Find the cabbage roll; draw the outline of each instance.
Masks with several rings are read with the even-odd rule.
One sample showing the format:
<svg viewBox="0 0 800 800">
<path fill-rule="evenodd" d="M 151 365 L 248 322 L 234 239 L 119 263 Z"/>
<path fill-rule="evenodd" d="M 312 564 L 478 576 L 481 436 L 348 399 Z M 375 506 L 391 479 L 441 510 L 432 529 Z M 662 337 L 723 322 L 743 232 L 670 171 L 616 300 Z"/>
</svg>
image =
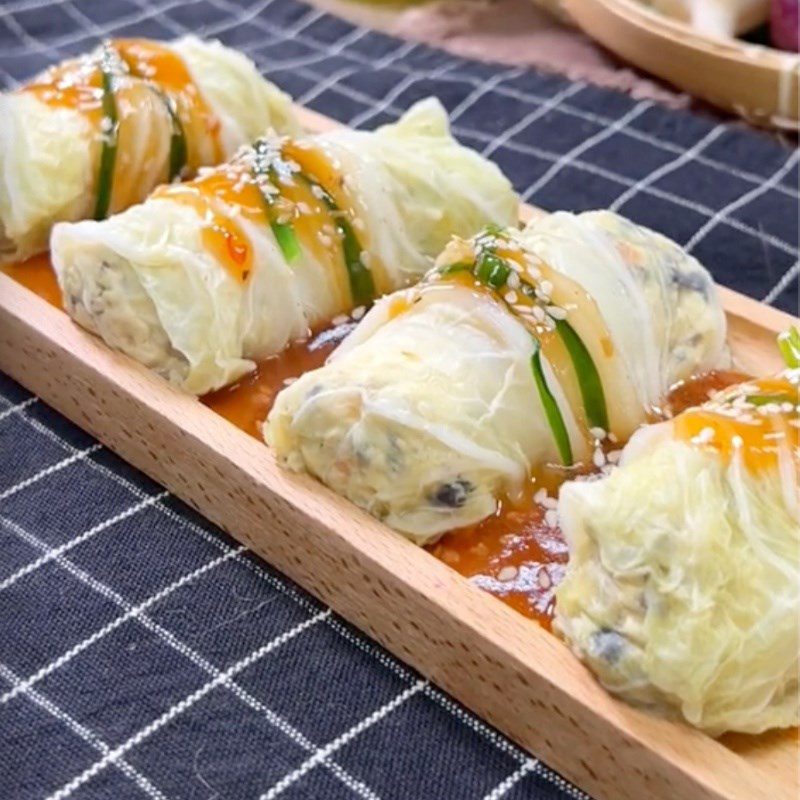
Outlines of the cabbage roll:
<svg viewBox="0 0 800 800">
<path fill-rule="evenodd" d="M 555 627 L 607 688 L 627 700 L 684 720 L 714 735 L 727 731 L 758 733 L 771 728 L 796 726 L 800 720 L 798 677 L 800 645 L 800 518 L 798 510 L 800 359 L 795 366 L 774 378 L 746 382 L 669 421 L 637 432 L 625 449 L 618 469 L 600 480 L 567 483 L 561 490 L 558 515 L 571 552 L 567 574 L 557 591 Z"/>
<path fill-rule="evenodd" d="M 678 379 L 725 362 L 725 319 L 710 275 L 671 241 L 607 211 L 578 214 L 558 213 L 531 224 L 524 232 L 492 227 L 470 241 L 455 238 L 419 287 L 393 294 L 376 305 L 321 369 L 305 374 L 279 394 L 265 426 L 265 438 L 288 469 L 306 471 L 419 544 L 430 543 L 446 531 L 472 524 L 494 513 L 500 500 L 515 501 L 531 479 L 549 481 L 548 471 L 566 475 L 581 465 L 603 458 L 602 442 L 626 439 Z"/>
<path fill-rule="evenodd" d="M 229 384 L 255 368 L 255 360 L 267 358 L 343 313 L 366 308 L 375 297 L 414 282 L 427 271 L 453 231 L 472 236 L 488 219 L 506 225 L 516 218 L 517 200 L 509 183 L 495 166 L 451 138 L 446 112 L 437 101 L 428 100 L 411 109 L 400 121 L 371 132 L 342 129 L 316 136 L 296 138 L 266 137 L 241 150 L 231 162 L 205 171 L 194 181 L 159 188 L 147 201 L 107 220 L 56 225 L 52 238 L 52 258 L 68 312 L 80 324 L 190 393 L 203 394 Z"/>
<path fill-rule="evenodd" d="M 20 260 L 47 249 L 50 230 L 56 222 L 88 218 L 101 219 L 145 199 L 158 184 L 194 174 L 200 166 L 217 164 L 232 156 L 237 149 L 272 128 L 284 134 L 296 129 L 290 98 L 260 76 L 250 59 L 217 43 L 188 37 L 169 43 L 141 40 L 110 40 L 88 55 L 55 65 L 14 92 L 0 94 L 0 261 Z"/>
</svg>

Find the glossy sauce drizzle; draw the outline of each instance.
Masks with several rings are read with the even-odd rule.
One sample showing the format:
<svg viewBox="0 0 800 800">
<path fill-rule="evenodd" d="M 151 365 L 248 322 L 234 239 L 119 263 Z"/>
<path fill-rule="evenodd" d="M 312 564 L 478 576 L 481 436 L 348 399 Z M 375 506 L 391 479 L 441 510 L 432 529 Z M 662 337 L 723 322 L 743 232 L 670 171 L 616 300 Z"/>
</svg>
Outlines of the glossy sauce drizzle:
<svg viewBox="0 0 800 800">
<path fill-rule="evenodd" d="M 267 225 L 266 209 L 261 191 L 252 179 L 246 166 L 240 163 L 233 163 L 210 169 L 200 177 L 190 182 L 164 185 L 155 190 L 151 196 L 153 200 L 163 199 L 191 207 L 202 220 L 201 235 L 204 249 L 239 282 L 244 282 L 252 271 L 254 258 L 250 238 L 239 221 L 240 217 L 259 225 Z M 235 216 L 228 211 L 231 205 L 239 210 Z"/>
</svg>

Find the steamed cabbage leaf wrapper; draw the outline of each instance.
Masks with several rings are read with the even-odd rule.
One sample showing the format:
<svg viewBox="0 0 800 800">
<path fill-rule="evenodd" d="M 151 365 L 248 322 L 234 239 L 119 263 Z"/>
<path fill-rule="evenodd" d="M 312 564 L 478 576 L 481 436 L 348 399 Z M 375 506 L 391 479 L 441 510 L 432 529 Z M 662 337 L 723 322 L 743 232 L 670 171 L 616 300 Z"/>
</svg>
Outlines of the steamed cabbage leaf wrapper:
<svg viewBox="0 0 800 800">
<path fill-rule="evenodd" d="M 491 228 L 471 241 L 454 239 L 420 287 L 391 295 L 378 303 L 321 369 L 305 374 L 279 394 L 264 429 L 266 439 L 289 469 L 308 472 L 418 543 L 429 543 L 446 531 L 478 522 L 495 511 L 500 500 L 517 498 L 529 480 L 549 468 L 563 475 L 593 458 L 599 442 L 610 435 L 622 440 L 644 421 L 652 403 L 664 397 L 671 384 L 696 372 L 725 363 L 724 318 L 712 281 L 704 269 L 669 240 L 606 211 L 576 215 L 558 213 L 530 225 L 524 232 Z"/>
<path fill-rule="evenodd" d="M 509 183 L 494 165 L 451 138 L 445 110 L 433 99 L 415 106 L 398 122 L 369 133 L 344 129 L 302 138 L 266 138 L 241 151 L 231 163 L 204 172 L 195 181 L 159 189 L 147 201 L 105 221 L 58 225 L 53 234 L 53 262 L 69 313 L 82 325 L 190 393 L 202 394 L 231 383 L 255 367 L 255 360 L 267 358 L 340 314 L 371 303 L 376 296 L 413 283 L 425 273 L 453 230 L 471 236 L 488 219 L 506 225 L 516 218 L 517 202 Z"/>
<path fill-rule="evenodd" d="M 800 549 L 798 417 L 800 370 L 793 368 L 772 379 L 748 382 L 718 395 L 704 405 L 636 434 L 624 450 L 620 467 L 602 480 L 567 483 L 561 490 L 558 515 L 571 552 L 567 575 L 558 589 L 554 626 L 609 690 L 627 700 L 673 717 L 680 717 L 715 736 L 729 730 L 756 734 L 770 728 L 796 726 L 800 720 Z"/>
<path fill-rule="evenodd" d="M 56 222 L 91 218 L 100 219 L 143 200 L 157 185 L 181 177 L 191 177 L 200 166 L 218 164 L 231 156 L 240 147 L 271 128 L 283 134 L 297 130 L 290 98 L 260 76 L 251 60 L 217 42 L 203 42 L 192 36 L 169 42 L 121 39 L 108 41 L 88 55 L 55 65 L 14 92 L 0 93 L 0 261 L 16 261 L 47 249 L 50 230 Z"/>
</svg>

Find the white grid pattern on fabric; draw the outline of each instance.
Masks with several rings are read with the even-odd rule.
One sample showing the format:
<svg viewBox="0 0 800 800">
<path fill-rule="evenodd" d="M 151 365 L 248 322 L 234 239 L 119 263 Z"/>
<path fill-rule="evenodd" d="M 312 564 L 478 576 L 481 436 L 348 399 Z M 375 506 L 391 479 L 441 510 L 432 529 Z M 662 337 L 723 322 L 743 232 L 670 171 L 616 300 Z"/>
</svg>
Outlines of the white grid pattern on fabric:
<svg viewBox="0 0 800 800">
<path fill-rule="evenodd" d="M 2 421 L 5 417 L 18 412 L 27 408 L 36 402 L 37 402 L 37 398 L 31 397 L 17 404 L 4 409 L 0 414 L 0 421 Z"/>
<path fill-rule="evenodd" d="M 146 735 L 141 731 L 129 739 L 139 743 L 189 708 L 213 688 L 223 686 L 248 705 L 263 714 L 273 726 L 311 753 L 316 753 L 320 750 L 301 733 L 270 709 L 231 680 L 232 676 L 314 624 L 330 616 L 330 609 L 320 611 L 262 646 L 228 670 L 219 670 L 168 630 L 145 615 L 143 611 L 209 569 L 225 560 L 232 560 L 245 551 L 244 547 L 230 549 L 225 554 L 160 591 L 138 606 L 132 606 L 118 593 L 59 554 L 52 557 L 58 564 L 77 579 L 124 609 L 123 615 L 72 648 L 45 669 L 25 680 L 15 679 L 12 688 L 0 698 L 0 704 L 7 702 L 19 693 L 32 696 L 34 683 L 66 664 L 74 657 L 131 618 L 135 619 L 166 643 L 212 676 L 211 680 L 189 697 L 181 701 L 181 712 L 171 708 L 148 726 Z M 358 796 L 370 800 L 376 800 L 373 792 L 331 759 L 329 753 L 322 753 L 315 763 L 326 767 Z M 11 521 L 0 517 L 0 523 L 25 541 L 48 554 L 52 552 L 43 541 Z M 104 768 L 110 764 L 119 764 L 121 754 L 106 746 L 103 750 Z M 65 796 L 95 775 L 99 769 L 89 775 L 90 767 L 84 779 L 75 779 L 77 785 L 70 788 Z M 134 746 L 130 743 L 125 752 Z"/>
<path fill-rule="evenodd" d="M 652 106 L 652 101 L 640 101 L 637 105 L 633 106 L 625 115 L 582 142 L 566 153 L 560 156 L 546 173 L 521 193 L 522 200 L 527 201 L 551 181 L 566 167 L 574 165 L 578 157 L 601 142 L 609 138 Z"/>
<path fill-rule="evenodd" d="M 161 715 L 124 742 L 103 755 L 100 759 L 49 796 L 46 800 L 63 800 L 73 794 L 76 790 L 110 766 L 115 765 L 130 751 L 185 712 L 214 689 L 224 685 L 241 672 L 268 654 L 321 621 L 330 611 L 326 609 L 279 635 L 274 639 L 262 645 L 247 656 L 219 673 L 214 678 L 170 708 Z"/>
<path fill-rule="evenodd" d="M 800 159 L 800 150 L 793 150 L 781 167 L 759 185 L 730 203 L 715 213 L 713 217 L 698 230 L 686 244 L 687 251 L 691 251 L 708 233 L 722 221 L 727 219 L 732 212 L 743 207 L 776 185 L 793 167 Z"/>
<path fill-rule="evenodd" d="M 134 607 L 117 593 L 65 559 L 62 554 L 78 543 L 72 539 L 61 547 L 52 549 L 11 521 L 0 517 L 0 523 L 20 537 L 44 551 L 39 561 L 54 561 L 88 585 L 124 609 L 123 615 L 77 644 L 50 664 L 20 682 L 22 686 L 32 685 L 66 664 L 76 655 L 99 641 L 129 618 L 134 618 L 158 635 L 161 639 L 218 680 L 221 673 L 209 662 L 143 613 L 148 608 L 203 572 L 199 570 L 192 577 L 186 576 Z M 170 519 L 195 533 L 200 532 L 206 540 L 225 548 L 225 560 L 239 559 L 247 548 L 229 548 L 220 540 L 184 519 L 162 504 L 167 494 L 147 495 L 122 477 L 89 459 L 88 464 L 106 477 L 122 485 L 141 500 L 138 505 L 148 504 L 158 508 Z M 319 748 L 297 730 L 237 684 L 225 678 L 221 683 L 241 700 L 264 715 L 271 724 L 309 752 L 316 752 Z M 358 796 L 370 800 L 377 800 L 371 789 L 356 779 L 326 755 L 319 761 Z M 23 414 L 23 419 L 40 432 L 49 431 L 51 437 L 69 451 L 75 449 L 39 422 Z M 0 700 L 0 705 L 7 702 L 25 688 L 4 693 Z M 94 527 L 103 530 L 114 523 L 107 521 Z M 301 605 L 310 611 L 314 608 L 301 598 Z M 327 609 L 319 619 L 326 619 L 331 613 Z M 18 572 L 31 572 L 31 564 Z M 21 576 L 15 574 L 11 583 Z M 120 515 L 116 515 L 116 522 L 120 521 Z"/>
<path fill-rule="evenodd" d="M 673 172 L 690 161 L 695 160 L 703 148 L 717 139 L 727 128 L 723 125 L 717 125 L 693 146 L 675 158 L 653 171 L 630 187 L 617 198 L 608 208 L 612 211 L 617 212 L 630 200 L 645 189 L 671 172 Z"/>
<path fill-rule="evenodd" d="M 260 800 L 274 800 L 311 770 L 364 731 L 384 718 L 407 700 L 425 688 L 428 682 L 420 678 L 411 686 L 405 689 L 391 700 L 373 712 L 332 741 L 316 751 L 302 764 L 295 770 L 282 778 L 261 796 Z"/>
<path fill-rule="evenodd" d="M 503 797 L 527 774 L 536 768 L 538 761 L 535 759 L 528 759 L 517 770 L 506 778 L 482 799 L 485 800 L 499 800 Z"/>
<path fill-rule="evenodd" d="M 8 589 L 21 578 L 30 574 L 51 561 L 60 559 L 67 552 L 107 529 L 149 507 L 168 496 L 168 492 L 162 492 L 139 501 L 123 511 L 108 518 L 78 535 L 56 548 L 48 549 L 38 558 L 30 562 L 0 582 L 0 591 Z"/>
<path fill-rule="evenodd" d="M 38 471 L 34 475 L 30 476 L 0 492 L 0 501 L 4 500 L 9 497 L 39 481 L 65 468 L 78 461 L 82 460 L 103 447 L 99 444 L 94 444 L 82 450 L 76 450 L 63 459 Z"/>
<path fill-rule="evenodd" d="M 34 703 L 46 711 L 75 733 L 78 737 L 92 746 L 103 756 L 111 752 L 111 748 L 90 729 L 76 720 L 39 692 L 29 688 L 24 688 L 20 691 Z M 125 759 L 119 759 L 115 765 L 126 777 L 130 779 L 150 797 L 154 800 L 167 800 L 166 796 L 155 787 L 140 771 L 135 769 Z M 0 663 L 0 676 L 16 688 L 20 685 L 18 676 L 4 664 Z"/>
<path fill-rule="evenodd" d="M 762 299 L 763 303 L 771 304 L 790 286 L 792 282 L 797 282 L 800 278 L 800 260 L 793 265 Z"/>
</svg>

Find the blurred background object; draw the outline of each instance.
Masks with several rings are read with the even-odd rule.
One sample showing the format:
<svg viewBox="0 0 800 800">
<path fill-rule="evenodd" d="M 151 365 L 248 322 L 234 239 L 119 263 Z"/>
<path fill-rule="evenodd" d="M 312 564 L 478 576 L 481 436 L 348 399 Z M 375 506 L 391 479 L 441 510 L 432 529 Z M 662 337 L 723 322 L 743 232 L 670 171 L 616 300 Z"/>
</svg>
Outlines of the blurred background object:
<svg viewBox="0 0 800 800">
<path fill-rule="evenodd" d="M 772 0 L 771 27 L 772 42 L 777 47 L 796 52 L 800 49 L 800 16 L 798 9 L 800 3 L 796 0 Z"/>
<path fill-rule="evenodd" d="M 633 97 L 652 99 L 674 108 L 706 103 L 760 126 L 792 131 L 799 128 L 800 60 L 797 55 L 770 48 L 770 37 L 784 49 L 797 50 L 797 0 L 763 0 L 433 0 L 429 2 L 394 3 L 381 0 L 311 0 L 321 7 L 355 22 L 412 40 L 421 41 L 466 57 L 555 71 L 570 78 L 628 92 Z M 772 12 L 772 32 L 766 21 Z M 746 32 L 747 39 L 733 38 Z"/>
<path fill-rule="evenodd" d="M 770 0 L 645 0 L 643 4 L 650 6 L 657 12 L 689 24 L 700 33 L 718 37 L 731 37 L 741 33 L 745 33 L 762 24 L 768 19 L 770 10 Z"/>
<path fill-rule="evenodd" d="M 623 91 L 638 99 L 651 99 L 673 108 L 687 107 L 692 99 L 682 92 L 631 69 L 577 28 L 568 18 L 559 0 L 441 0 L 401 2 L 382 0 L 309 0 L 316 5 L 351 21 L 411 40 L 424 42 L 464 57 L 517 66 L 529 66 L 560 73 L 569 78 Z"/>
</svg>

